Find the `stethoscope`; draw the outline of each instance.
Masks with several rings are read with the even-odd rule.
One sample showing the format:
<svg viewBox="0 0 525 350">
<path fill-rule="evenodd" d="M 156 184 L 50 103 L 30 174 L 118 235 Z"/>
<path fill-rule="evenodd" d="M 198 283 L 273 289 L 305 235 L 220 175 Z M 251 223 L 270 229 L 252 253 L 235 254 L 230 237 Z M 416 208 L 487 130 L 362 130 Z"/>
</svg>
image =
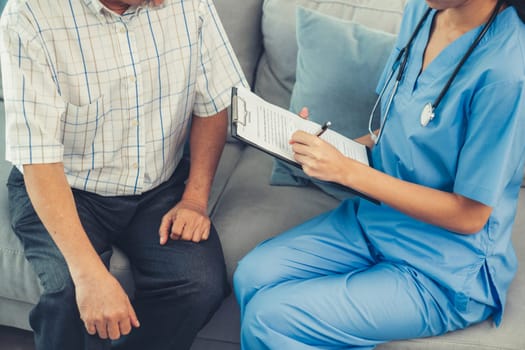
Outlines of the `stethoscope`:
<svg viewBox="0 0 525 350">
<path fill-rule="evenodd" d="M 424 24 L 432 9 L 428 8 L 418 23 L 414 31 L 411 35 L 406 45 L 399 52 L 392 66 L 392 69 L 376 101 L 370 114 L 368 127 L 371 137 L 376 145 L 379 141 L 385 124 L 388 118 L 391 106 L 397 91 L 399 85 L 405 73 L 411 46 Z M 470 56 L 475 48 L 484 36 L 495 19 L 505 0 L 499 0 L 490 17 L 476 38 L 455 68 L 452 74 L 434 102 L 429 102 L 425 104 L 420 115 L 420 123 L 422 127 L 426 127 L 435 117 L 435 111 L 448 91 L 452 83 L 462 66 Z M 377 135 L 373 132 L 372 127 L 373 120 L 376 110 L 379 105 L 388 86 L 396 71 L 397 75 L 394 84 L 387 102 L 383 119 L 380 125 L 379 130 Z"/>
</svg>

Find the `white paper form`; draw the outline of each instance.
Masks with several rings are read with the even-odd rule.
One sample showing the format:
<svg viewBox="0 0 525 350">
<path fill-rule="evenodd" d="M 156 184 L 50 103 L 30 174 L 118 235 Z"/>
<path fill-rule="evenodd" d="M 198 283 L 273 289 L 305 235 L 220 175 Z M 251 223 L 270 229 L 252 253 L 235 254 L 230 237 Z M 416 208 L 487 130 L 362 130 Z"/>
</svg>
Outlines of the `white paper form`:
<svg viewBox="0 0 525 350">
<path fill-rule="evenodd" d="M 236 123 L 236 136 L 263 150 L 286 159 L 295 163 L 291 146 L 289 142 L 292 134 L 299 129 L 311 133 L 318 131 L 321 126 L 313 121 L 306 120 L 287 110 L 267 102 L 244 87 L 237 87 L 233 100 L 232 113 L 233 122 Z M 321 137 L 339 150 L 343 155 L 369 165 L 367 151 L 365 146 L 332 130 L 328 129 Z"/>
</svg>

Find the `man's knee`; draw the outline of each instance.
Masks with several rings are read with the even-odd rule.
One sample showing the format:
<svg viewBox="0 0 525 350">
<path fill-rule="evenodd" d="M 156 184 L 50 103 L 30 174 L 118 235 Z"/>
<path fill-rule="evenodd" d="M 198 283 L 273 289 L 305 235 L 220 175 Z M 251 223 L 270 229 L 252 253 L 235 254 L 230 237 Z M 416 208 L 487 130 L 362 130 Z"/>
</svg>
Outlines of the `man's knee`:
<svg viewBox="0 0 525 350">
<path fill-rule="evenodd" d="M 220 305 L 225 297 L 229 294 L 230 290 L 226 277 L 226 273 L 224 267 L 210 266 L 208 270 L 204 273 L 195 275 L 191 283 L 193 284 L 193 292 L 191 298 L 192 299 L 191 303 L 201 309 L 203 313 L 215 311 Z"/>
</svg>

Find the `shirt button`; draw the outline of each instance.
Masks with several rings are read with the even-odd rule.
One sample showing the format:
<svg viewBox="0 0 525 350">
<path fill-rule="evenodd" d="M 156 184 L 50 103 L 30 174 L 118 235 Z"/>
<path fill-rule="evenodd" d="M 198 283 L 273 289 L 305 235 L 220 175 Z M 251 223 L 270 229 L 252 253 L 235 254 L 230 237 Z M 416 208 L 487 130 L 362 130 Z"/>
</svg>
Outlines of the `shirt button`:
<svg viewBox="0 0 525 350">
<path fill-rule="evenodd" d="M 117 32 L 124 33 L 126 32 L 126 27 L 123 25 L 119 25 L 117 28 Z"/>
<path fill-rule="evenodd" d="M 138 163 L 133 163 L 132 166 L 135 170 L 136 169 L 138 168 Z"/>
<path fill-rule="evenodd" d="M 133 120 L 131 123 L 131 125 L 135 127 L 139 124 L 137 120 Z"/>
<path fill-rule="evenodd" d="M 135 83 L 136 81 L 136 77 L 135 76 L 131 76 L 130 75 L 129 80 L 131 83 Z"/>
</svg>

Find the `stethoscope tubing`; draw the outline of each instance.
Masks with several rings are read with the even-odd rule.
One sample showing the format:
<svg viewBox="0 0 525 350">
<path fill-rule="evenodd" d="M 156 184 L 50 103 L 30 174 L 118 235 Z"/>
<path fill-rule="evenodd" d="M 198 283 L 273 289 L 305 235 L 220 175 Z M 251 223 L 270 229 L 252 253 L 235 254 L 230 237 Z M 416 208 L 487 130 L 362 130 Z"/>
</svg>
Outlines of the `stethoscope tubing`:
<svg viewBox="0 0 525 350">
<path fill-rule="evenodd" d="M 369 116 L 369 123 L 368 127 L 370 135 L 374 143 L 378 143 L 388 116 L 391 104 L 397 91 L 398 86 L 404 75 L 408 59 L 409 50 L 413 42 L 421 29 L 432 9 L 428 8 L 416 26 L 407 43 L 400 51 L 393 63 L 391 71 L 377 99 Z M 387 106 L 385 109 L 385 118 L 382 119 L 377 136 L 372 129 L 373 117 L 388 86 L 397 69 L 398 72 L 395 83 L 389 98 Z"/>
<path fill-rule="evenodd" d="M 403 77 L 405 72 L 411 46 L 421 29 L 432 9 L 428 8 L 416 26 L 407 43 L 400 51 L 393 63 L 391 72 L 388 77 L 375 103 L 369 116 L 369 120 L 368 127 L 370 135 L 375 144 L 378 143 L 389 115 L 390 109 L 398 89 L 400 83 Z M 453 81 L 458 74 L 461 68 L 485 35 L 497 16 L 505 0 L 499 0 L 490 17 L 476 38 L 455 68 L 453 72 L 435 100 L 429 105 L 431 117 L 423 126 L 433 119 L 434 110 L 437 108 L 448 91 Z M 372 129 L 373 117 L 386 91 L 386 89 L 394 75 L 397 69 L 398 73 L 385 108 L 384 117 L 381 122 L 377 136 Z"/>
</svg>

